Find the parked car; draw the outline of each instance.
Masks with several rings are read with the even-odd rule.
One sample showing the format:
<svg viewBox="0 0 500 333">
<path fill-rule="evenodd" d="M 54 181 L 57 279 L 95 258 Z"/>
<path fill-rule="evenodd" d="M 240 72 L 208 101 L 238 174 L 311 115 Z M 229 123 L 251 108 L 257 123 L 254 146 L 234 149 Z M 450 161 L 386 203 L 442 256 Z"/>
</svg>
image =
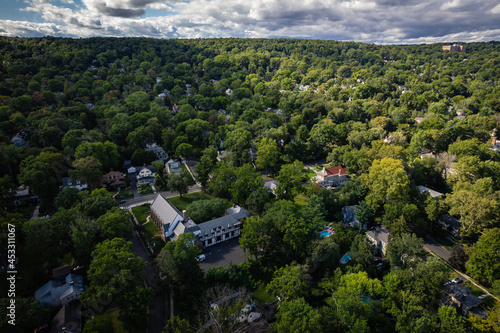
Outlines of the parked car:
<svg viewBox="0 0 500 333">
<path fill-rule="evenodd" d="M 458 277 L 454 279 L 450 282 L 457 283 L 457 284 L 463 282 L 463 280 L 459 277 Z"/>
<path fill-rule="evenodd" d="M 204 261 L 206 258 L 205 254 L 201 254 L 198 256 L 198 260 L 200 261 Z"/>
</svg>

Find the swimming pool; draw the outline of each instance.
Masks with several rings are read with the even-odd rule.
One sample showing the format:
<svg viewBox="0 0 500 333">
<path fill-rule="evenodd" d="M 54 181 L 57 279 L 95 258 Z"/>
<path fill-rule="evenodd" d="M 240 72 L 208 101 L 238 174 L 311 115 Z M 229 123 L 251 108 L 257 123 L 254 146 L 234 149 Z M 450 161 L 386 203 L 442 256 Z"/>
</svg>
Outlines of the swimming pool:
<svg viewBox="0 0 500 333">
<path fill-rule="evenodd" d="M 346 264 L 348 261 L 352 260 L 352 259 L 348 253 L 345 253 L 343 257 L 342 257 L 340 261 L 342 264 Z"/>
<path fill-rule="evenodd" d="M 324 238 L 329 236 L 333 234 L 333 231 L 327 230 L 323 230 L 325 231 L 321 231 L 320 234 L 320 238 Z"/>
</svg>

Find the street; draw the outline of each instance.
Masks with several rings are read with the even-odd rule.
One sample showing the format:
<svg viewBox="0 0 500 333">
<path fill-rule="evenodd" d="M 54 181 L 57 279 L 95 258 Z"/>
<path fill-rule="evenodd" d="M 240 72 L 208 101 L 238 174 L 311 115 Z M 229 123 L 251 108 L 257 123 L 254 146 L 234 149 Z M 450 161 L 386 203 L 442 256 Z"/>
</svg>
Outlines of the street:
<svg viewBox="0 0 500 333">
<path fill-rule="evenodd" d="M 423 238 L 424 242 L 424 248 L 426 247 L 430 250 L 435 253 L 442 258 L 447 261 L 449 260 L 451 256 L 451 252 L 442 246 L 429 236 L 426 236 Z"/>
<path fill-rule="evenodd" d="M 159 192 L 156 194 L 151 194 L 143 196 L 139 196 L 131 199 L 123 200 L 124 202 L 118 205 L 122 208 L 132 206 L 137 206 L 147 202 L 151 202 L 156 198 L 157 194 L 162 194 L 165 198 L 169 198 L 179 196 L 179 193 L 175 192 L 167 191 L 163 191 L 165 192 Z M 201 187 L 198 185 L 194 185 L 190 187 L 189 188 L 188 193 L 198 192 L 201 191 Z"/>
</svg>

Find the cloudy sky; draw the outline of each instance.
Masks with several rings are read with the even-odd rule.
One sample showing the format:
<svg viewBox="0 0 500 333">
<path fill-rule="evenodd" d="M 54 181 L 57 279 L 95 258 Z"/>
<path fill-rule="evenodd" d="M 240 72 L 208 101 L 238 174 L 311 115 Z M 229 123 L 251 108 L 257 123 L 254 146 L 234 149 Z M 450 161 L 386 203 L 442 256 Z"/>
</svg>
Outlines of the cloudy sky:
<svg viewBox="0 0 500 333">
<path fill-rule="evenodd" d="M 461 41 L 466 42 L 500 40 L 500 0 L 182 0 L 0 0 L 0 35 L 34 37 L 47 35 L 69 37 L 114 36 L 120 37 L 141 36 L 159 38 L 252 37 L 272 38 L 277 37 L 343 40 L 382 43 L 417 43 Z"/>
</svg>

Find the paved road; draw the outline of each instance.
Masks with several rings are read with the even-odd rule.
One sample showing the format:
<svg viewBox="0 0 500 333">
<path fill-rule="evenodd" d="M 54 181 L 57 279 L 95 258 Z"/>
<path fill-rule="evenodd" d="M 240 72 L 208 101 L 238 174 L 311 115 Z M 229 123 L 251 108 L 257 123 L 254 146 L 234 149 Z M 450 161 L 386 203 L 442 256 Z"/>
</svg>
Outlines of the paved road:
<svg viewBox="0 0 500 333">
<path fill-rule="evenodd" d="M 147 202 L 151 203 L 156 197 L 157 194 L 148 194 L 150 195 L 141 196 L 130 199 L 124 200 L 125 202 L 118 205 L 121 207 L 135 206 L 140 205 Z M 161 194 L 166 198 L 175 197 L 175 196 L 179 196 L 178 192 L 165 191 L 163 192 L 157 192 Z M 198 185 L 194 185 L 189 188 L 188 193 L 198 192 L 201 191 L 201 187 Z"/>
<path fill-rule="evenodd" d="M 451 252 L 442 246 L 430 237 L 426 236 L 422 239 L 424 239 L 424 247 L 428 247 L 427 248 L 435 253 L 445 260 L 448 261 L 451 256 Z"/>
<path fill-rule="evenodd" d="M 154 283 L 153 278 L 156 274 L 156 269 L 149 257 L 149 255 L 136 232 L 134 234 L 132 241 L 132 245 L 133 251 L 145 261 L 149 264 L 144 269 L 146 276 L 146 284 L 154 290 L 154 297 L 149 306 L 149 324 L 148 333 L 162 333 L 166 322 L 166 317 L 165 300 L 162 294 L 161 288 Z"/>
</svg>

